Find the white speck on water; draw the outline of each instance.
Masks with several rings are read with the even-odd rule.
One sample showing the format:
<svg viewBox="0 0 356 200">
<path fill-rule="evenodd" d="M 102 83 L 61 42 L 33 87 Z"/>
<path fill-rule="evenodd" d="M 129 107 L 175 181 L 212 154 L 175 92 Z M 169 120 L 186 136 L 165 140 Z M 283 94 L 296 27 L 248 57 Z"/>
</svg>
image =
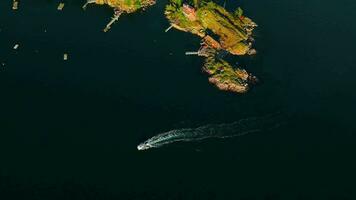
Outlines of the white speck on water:
<svg viewBox="0 0 356 200">
<path fill-rule="evenodd" d="M 57 10 L 62 11 L 64 7 L 65 4 L 62 2 L 60 3 L 59 4 L 57 8 Z"/>
</svg>

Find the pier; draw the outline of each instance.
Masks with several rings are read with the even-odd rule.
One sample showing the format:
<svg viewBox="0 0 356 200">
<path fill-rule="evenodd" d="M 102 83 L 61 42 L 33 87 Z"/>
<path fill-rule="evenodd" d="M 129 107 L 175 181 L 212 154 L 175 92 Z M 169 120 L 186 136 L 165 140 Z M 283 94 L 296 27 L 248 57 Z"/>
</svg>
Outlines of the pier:
<svg viewBox="0 0 356 200">
<path fill-rule="evenodd" d="M 199 55 L 199 54 L 198 50 L 197 52 L 185 52 L 185 55 Z"/>
<path fill-rule="evenodd" d="M 82 8 L 85 10 L 88 4 L 91 4 L 97 2 L 94 0 L 87 0 L 87 1 L 83 6 Z"/>
<path fill-rule="evenodd" d="M 206 57 L 210 57 L 210 56 L 215 54 L 215 50 L 210 47 L 206 45 L 202 45 L 199 50 L 194 52 L 192 51 L 185 52 L 185 55 L 196 55 Z"/>
<path fill-rule="evenodd" d="M 172 27 L 173 29 L 173 25 L 169 26 L 165 31 L 166 32 L 168 32 Z"/>
<path fill-rule="evenodd" d="M 106 26 L 103 31 L 106 32 L 109 30 L 110 30 L 112 24 L 114 23 L 118 20 L 122 13 L 122 11 L 118 10 L 116 10 L 114 15 L 111 20 Z"/>
</svg>

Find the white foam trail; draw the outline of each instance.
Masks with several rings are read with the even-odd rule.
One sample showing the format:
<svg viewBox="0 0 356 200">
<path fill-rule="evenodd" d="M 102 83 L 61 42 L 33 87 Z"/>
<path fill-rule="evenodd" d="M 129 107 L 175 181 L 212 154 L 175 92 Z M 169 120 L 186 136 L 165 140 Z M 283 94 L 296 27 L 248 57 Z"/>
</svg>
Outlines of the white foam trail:
<svg viewBox="0 0 356 200">
<path fill-rule="evenodd" d="M 237 122 L 226 124 L 208 125 L 195 128 L 178 129 L 159 134 L 153 137 L 138 145 L 137 148 L 139 150 L 146 150 L 152 148 L 157 148 L 170 143 L 181 141 L 191 141 L 200 140 L 208 138 L 223 138 L 239 136 L 245 135 L 249 133 L 256 132 L 260 131 L 260 130 L 273 128 L 280 125 L 280 120 L 281 116 L 279 115 L 270 115 L 266 117 L 257 118 L 253 118 L 243 119 Z"/>
</svg>

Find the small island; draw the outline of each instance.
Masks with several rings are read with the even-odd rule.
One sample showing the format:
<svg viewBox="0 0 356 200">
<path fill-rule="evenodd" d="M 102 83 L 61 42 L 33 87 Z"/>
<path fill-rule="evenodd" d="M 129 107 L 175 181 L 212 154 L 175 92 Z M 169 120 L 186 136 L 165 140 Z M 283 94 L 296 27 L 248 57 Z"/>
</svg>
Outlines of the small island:
<svg viewBox="0 0 356 200">
<path fill-rule="evenodd" d="M 190 1 L 178 0 L 171 0 L 165 11 L 166 18 L 170 21 L 171 25 L 167 30 L 171 28 L 175 28 L 179 30 L 192 33 L 202 38 L 201 47 L 197 52 L 187 52 L 186 55 L 197 55 L 206 57 L 203 70 L 210 75 L 209 82 L 216 85 L 221 90 L 243 93 L 249 90 L 249 85 L 257 82 L 257 78 L 249 73 L 245 70 L 240 68 L 235 68 L 222 58 L 225 51 L 233 55 L 253 55 L 257 51 L 251 47 L 254 40 L 251 35 L 254 29 L 257 25 L 249 18 L 243 15 L 242 9 L 238 8 L 234 13 L 230 13 L 224 8 L 209 0 L 194 0 Z"/>
<path fill-rule="evenodd" d="M 252 35 L 254 28 L 258 26 L 249 18 L 245 16 L 242 9 L 238 8 L 232 13 L 228 12 L 224 7 L 217 4 L 210 0 L 170 0 L 165 9 L 165 15 L 171 25 L 166 32 L 173 28 L 194 34 L 201 38 L 201 46 L 199 50 L 194 52 L 186 52 L 186 55 L 196 55 L 205 57 L 205 63 L 202 70 L 209 75 L 209 82 L 215 85 L 221 90 L 239 93 L 244 93 L 248 91 L 251 85 L 256 83 L 258 79 L 239 66 L 232 66 L 224 59 L 224 55 L 228 54 L 240 56 L 245 55 L 251 55 L 256 54 L 256 50 L 252 48 L 253 39 Z M 104 29 L 104 33 L 108 31 L 113 23 L 118 20 L 121 14 L 126 13 L 132 13 L 146 8 L 155 4 L 157 0 L 87 0 L 87 3 L 82 7 L 85 9 L 87 5 L 93 3 L 101 5 L 108 5 L 114 9 L 114 15 L 111 20 Z"/>
<path fill-rule="evenodd" d="M 154 5 L 157 2 L 154 0 L 87 0 L 87 1 L 83 7 L 83 9 L 86 9 L 87 5 L 92 3 L 102 5 L 107 5 L 113 8 L 114 10 L 114 15 L 111 20 L 106 26 L 103 31 L 106 32 L 110 29 L 112 24 L 119 19 L 120 15 L 124 13 L 131 13 L 135 12 L 139 10 L 143 10 L 150 6 Z"/>
</svg>

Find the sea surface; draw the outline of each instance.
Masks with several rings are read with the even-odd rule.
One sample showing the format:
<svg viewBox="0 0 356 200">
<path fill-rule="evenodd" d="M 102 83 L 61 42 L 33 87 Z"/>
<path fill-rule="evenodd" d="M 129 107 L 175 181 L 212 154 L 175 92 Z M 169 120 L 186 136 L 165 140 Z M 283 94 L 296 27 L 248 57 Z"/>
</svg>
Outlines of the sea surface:
<svg viewBox="0 0 356 200">
<path fill-rule="evenodd" d="M 66 1 L 63 11 L 57 11 L 58 0 L 21 0 L 17 11 L 11 10 L 11 1 L 1 0 L 0 8 L 0 200 L 18 199 L 35 200 L 66 199 L 177 199 L 187 200 L 194 199 L 252 199 L 278 200 L 283 199 L 356 199 L 356 159 L 355 86 L 356 2 L 349 0 L 334 1 L 328 0 L 226 0 L 226 8 L 232 10 L 239 6 L 259 25 L 255 33 L 257 55 L 231 58 L 262 80 L 250 92 L 241 95 L 220 91 L 208 82 L 206 74 L 202 73 L 203 58 L 183 55 L 185 51 L 193 51 L 199 48 L 200 39 L 193 35 L 175 30 L 163 32 L 169 25 L 163 14 L 167 0 L 158 0 L 157 4 L 144 11 L 122 16 L 107 34 L 101 31 L 112 15 L 112 10 L 105 6 L 89 6 L 85 12 L 81 8 L 85 1 Z M 170 144 L 161 148 L 137 152 L 137 144 L 157 134 L 174 129 L 199 127 L 209 124 L 229 123 L 250 117 L 261 117 L 275 112 L 284 113 L 287 123 L 279 128 L 224 140 L 212 139 L 196 142 Z M 68 53 L 68 61 L 63 60 L 63 53 Z M 14 44 L 19 44 L 19 49 L 13 50 Z"/>
</svg>

